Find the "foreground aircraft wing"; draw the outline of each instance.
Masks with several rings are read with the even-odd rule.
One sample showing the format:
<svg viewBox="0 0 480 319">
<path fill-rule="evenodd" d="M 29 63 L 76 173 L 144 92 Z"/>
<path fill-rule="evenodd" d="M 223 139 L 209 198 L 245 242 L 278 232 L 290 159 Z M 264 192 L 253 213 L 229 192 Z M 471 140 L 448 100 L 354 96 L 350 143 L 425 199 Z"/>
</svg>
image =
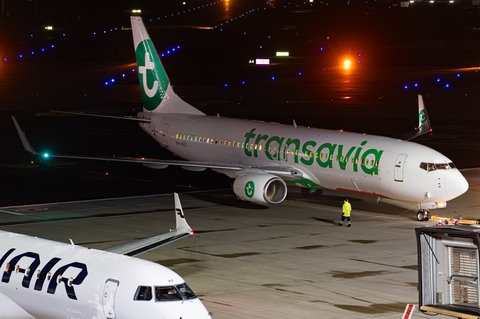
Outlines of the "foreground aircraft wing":
<svg viewBox="0 0 480 319">
<path fill-rule="evenodd" d="M 299 179 L 303 177 L 302 172 L 289 166 L 282 165 L 276 166 L 258 166 L 235 164 L 231 164 L 207 162 L 176 160 L 167 160 L 127 157 L 110 157 L 92 156 L 70 155 L 62 155 L 42 153 L 37 152 L 31 145 L 16 119 L 12 116 L 13 121 L 22 143 L 26 151 L 34 155 L 46 158 L 65 158 L 76 159 L 97 160 L 123 162 L 140 163 L 147 167 L 157 169 L 163 169 L 170 165 L 175 166 L 180 166 L 186 169 L 207 169 L 205 168 L 221 170 L 261 170 L 265 172 L 274 174 L 286 179 Z"/>
<path fill-rule="evenodd" d="M 122 245 L 116 246 L 105 250 L 111 252 L 131 256 L 136 256 L 183 238 L 194 233 L 186 221 L 178 194 L 174 192 L 175 204 L 176 226 L 175 230 L 172 230 L 166 233 L 143 239 L 132 242 Z"/>
<path fill-rule="evenodd" d="M 432 128 L 430 122 L 424 103 L 422 95 L 418 95 L 418 116 L 419 122 L 418 127 L 416 127 L 414 131 L 395 136 L 393 137 L 403 140 L 411 140 L 422 135 L 427 133 L 432 132 Z"/>
</svg>

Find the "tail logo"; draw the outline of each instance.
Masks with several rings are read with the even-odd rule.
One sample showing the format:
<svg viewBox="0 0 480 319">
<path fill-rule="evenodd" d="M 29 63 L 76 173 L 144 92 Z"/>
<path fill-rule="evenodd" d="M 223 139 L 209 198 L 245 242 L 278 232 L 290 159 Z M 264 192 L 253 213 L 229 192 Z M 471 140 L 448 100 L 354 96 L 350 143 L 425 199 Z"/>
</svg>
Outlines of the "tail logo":
<svg viewBox="0 0 480 319">
<path fill-rule="evenodd" d="M 147 70 L 154 70 L 156 64 L 152 61 L 150 61 L 150 57 L 148 53 L 149 52 L 145 52 L 145 66 L 139 66 L 139 72 L 142 76 L 142 86 L 144 90 L 146 95 L 150 98 L 152 98 L 155 94 L 158 88 L 158 81 L 154 80 L 153 83 L 153 87 L 151 88 L 148 87 L 147 74 Z"/>
<path fill-rule="evenodd" d="M 424 109 L 422 109 L 419 113 L 419 119 L 421 124 L 423 124 L 426 120 L 427 119 L 426 114 Z"/>
<path fill-rule="evenodd" d="M 163 99 L 166 93 L 169 81 L 153 44 L 150 39 L 146 39 L 138 45 L 135 53 L 138 67 L 138 75 L 140 84 L 143 106 L 146 110 L 152 111 L 158 107 Z"/>
</svg>

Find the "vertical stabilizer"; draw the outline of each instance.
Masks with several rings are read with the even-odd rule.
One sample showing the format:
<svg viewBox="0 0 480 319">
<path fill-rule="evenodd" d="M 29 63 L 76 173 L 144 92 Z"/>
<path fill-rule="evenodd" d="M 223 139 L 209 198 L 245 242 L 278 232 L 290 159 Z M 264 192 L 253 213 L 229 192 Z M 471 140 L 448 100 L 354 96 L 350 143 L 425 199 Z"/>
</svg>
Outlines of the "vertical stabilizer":
<svg viewBox="0 0 480 319">
<path fill-rule="evenodd" d="M 425 134 L 423 133 L 431 132 L 432 130 L 429 117 L 428 116 L 426 108 L 425 108 L 423 99 L 422 95 L 418 95 L 418 104 L 419 112 L 418 114 L 419 118 L 418 135 Z"/>
<path fill-rule="evenodd" d="M 204 114 L 181 99 L 173 90 L 171 84 L 154 46 L 146 30 L 141 17 L 131 17 L 132 29 L 137 66 L 143 106 L 145 112 L 170 113 L 196 114 L 200 115 Z"/>
</svg>

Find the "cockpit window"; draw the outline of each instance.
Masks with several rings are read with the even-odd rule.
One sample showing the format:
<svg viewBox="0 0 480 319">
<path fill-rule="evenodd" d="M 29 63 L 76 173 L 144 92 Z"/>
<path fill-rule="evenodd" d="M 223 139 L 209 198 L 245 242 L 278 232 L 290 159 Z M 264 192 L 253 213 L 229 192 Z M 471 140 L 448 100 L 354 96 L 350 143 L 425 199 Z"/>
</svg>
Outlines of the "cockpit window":
<svg viewBox="0 0 480 319">
<path fill-rule="evenodd" d="M 159 286 L 155 287 L 155 292 L 156 300 L 161 302 L 166 301 L 171 301 L 186 300 L 198 298 L 195 294 L 187 284 L 183 283 L 184 284 L 169 286 Z"/>
<path fill-rule="evenodd" d="M 177 286 L 177 287 L 182 294 L 185 299 L 194 299 L 198 297 L 196 295 L 189 286 L 185 283 L 183 284 Z"/>
<path fill-rule="evenodd" d="M 156 301 L 174 301 L 183 300 L 183 298 L 179 291 L 177 290 L 175 286 L 165 286 L 161 287 L 155 287 L 155 291 Z"/>
<path fill-rule="evenodd" d="M 422 169 L 427 170 L 425 171 L 429 172 L 437 170 L 440 170 L 455 169 L 456 167 L 453 162 L 447 163 L 438 163 L 440 164 L 422 162 L 419 167 Z"/>
<path fill-rule="evenodd" d="M 149 286 L 139 286 L 137 289 L 136 294 L 135 292 L 134 300 L 138 300 L 147 301 L 152 299 L 152 288 Z"/>
</svg>

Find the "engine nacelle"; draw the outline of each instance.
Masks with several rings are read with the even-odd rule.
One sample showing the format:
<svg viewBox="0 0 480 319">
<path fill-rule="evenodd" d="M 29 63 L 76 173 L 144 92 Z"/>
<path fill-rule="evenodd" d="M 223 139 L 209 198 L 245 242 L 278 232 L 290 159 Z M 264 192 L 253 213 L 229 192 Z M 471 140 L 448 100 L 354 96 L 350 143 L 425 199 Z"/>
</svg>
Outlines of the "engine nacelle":
<svg viewBox="0 0 480 319">
<path fill-rule="evenodd" d="M 241 175 L 235 179 L 233 186 L 234 193 L 241 199 L 247 201 L 265 204 L 263 203 L 276 204 L 281 203 L 285 198 L 287 194 L 287 187 L 284 181 L 279 177 L 269 174 L 262 174 L 249 174 Z"/>
</svg>

